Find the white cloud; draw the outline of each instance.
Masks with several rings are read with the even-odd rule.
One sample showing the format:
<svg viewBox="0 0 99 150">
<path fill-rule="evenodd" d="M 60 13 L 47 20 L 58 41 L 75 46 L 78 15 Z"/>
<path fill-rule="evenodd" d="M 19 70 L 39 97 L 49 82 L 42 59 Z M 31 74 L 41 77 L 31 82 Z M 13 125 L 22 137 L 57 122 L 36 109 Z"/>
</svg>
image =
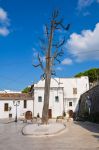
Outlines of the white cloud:
<svg viewBox="0 0 99 150">
<path fill-rule="evenodd" d="M 62 68 L 61 67 L 57 67 L 56 70 L 61 71 L 62 71 Z"/>
<path fill-rule="evenodd" d="M 0 29 L 0 35 L 5 36 L 7 36 L 9 34 L 9 30 L 5 27 L 1 28 Z"/>
<path fill-rule="evenodd" d="M 78 10 L 82 10 L 84 8 L 89 6 L 93 3 L 95 2 L 99 3 L 99 0 L 78 0 L 77 10 L 78 8 Z"/>
<path fill-rule="evenodd" d="M 99 23 L 97 23 L 94 30 L 93 31 L 91 30 L 83 30 L 81 33 L 81 34 L 74 33 L 70 35 L 70 39 L 67 41 L 66 46 L 66 47 L 73 57 L 75 57 L 76 61 L 92 60 L 99 60 Z"/>
<path fill-rule="evenodd" d="M 0 8 L 0 20 L 4 20 L 3 21 L 7 20 L 7 15 L 6 10 L 5 12 L 3 8 Z"/>
<path fill-rule="evenodd" d="M 94 1 L 95 0 L 78 0 L 78 8 L 77 6 L 78 10 L 84 9 L 83 8 L 91 5 Z"/>
<path fill-rule="evenodd" d="M 72 64 L 72 60 L 69 58 L 65 58 L 62 62 L 63 65 L 68 65 Z"/>
<path fill-rule="evenodd" d="M 9 21 L 9 19 L 7 13 L 4 9 L 0 7 L 0 35 L 3 36 L 7 36 L 10 32 L 8 28 L 10 24 Z"/>
</svg>

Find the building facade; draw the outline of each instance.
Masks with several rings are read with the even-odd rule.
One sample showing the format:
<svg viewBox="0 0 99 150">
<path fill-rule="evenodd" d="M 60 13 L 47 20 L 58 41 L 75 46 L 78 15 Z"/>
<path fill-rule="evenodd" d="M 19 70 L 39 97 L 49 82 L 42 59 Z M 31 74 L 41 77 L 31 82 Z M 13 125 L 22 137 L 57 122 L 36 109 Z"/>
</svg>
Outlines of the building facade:
<svg viewBox="0 0 99 150">
<path fill-rule="evenodd" d="M 0 119 L 7 118 L 15 118 L 16 116 L 16 112 L 17 114 L 18 119 L 20 116 L 20 118 L 24 116 L 22 115 L 24 115 L 26 111 L 31 110 L 33 113 L 33 97 L 29 94 L 24 94 L 20 92 L 14 91 L 6 90 L 4 91 L 0 91 Z"/>
<path fill-rule="evenodd" d="M 53 117 L 53 118 L 58 116 L 62 116 L 63 114 L 63 112 L 69 112 L 67 111 L 72 110 L 73 112 L 77 111 L 78 107 L 78 102 L 81 94 L 82 94 L 88 90 L 89 90 L 89 82 L 88 77 L 84 76 L 85 77 L 75 78 L 57 78 L 51 79 L 50 93 L 49 106 L 49 117 Z M 44 98 L 44 87 L 45 81 L 40 80 L 37 84 L 34 85 L 34 115 L 35 117 L 38 112 L 42 117 L 42 113 Z"/>
<path fill-rule="evenodd" d="M 74 111 L 73 112 L 77 111 L 78 107 L 78 102 L 81 94 L 82 94 L 88 90 L 89 90 L 89 82 L 88 77 L 84 76 L 85 77 L 75 78 L 57 78 L 51 79 L 50 93 L 49 106 L 49 113 L 48 111 L 49 118 L 55 118 L 58 116 L 62 116 L 63 114 L 63 112 L 67 112 L 70 110 Z M 42 116 L 42 112 L 44 100 L 44 86 L 45 82 L 44 80 L 40 80 L 38 83 L 34 84 L 33 95 L 32 99 L 31 97 L 24 98 L 26 97 L 22 96 L 20 100 L 20 97 L 16 97 L 16 101 L 20 101 L 20 103 L 18 107 L 17 108 L 17 113 L 18 117 L 22 116 L 28 110 L 32 112 L 34 117 L 36 117 L 39 112 L 40 117 Z M 12 113 L 12 117 L 13 119 L 16 115 L 16 108 L 14 105 L 13 101 L 15 101 L 15 98 L 9 99 L 9 100 L 5 98 L 3 101 L 1 96 L 0 101 L 0 118 L 8 118 Z M 7 91 L 6 91 L 6 92 L 10 93 Z M 2 93 L 1 91 L 0 93 Z M 12 93 L 14 93 L 13 91 Z M 11 91 L 10 92 L 11 94 Z"/>
</svg>

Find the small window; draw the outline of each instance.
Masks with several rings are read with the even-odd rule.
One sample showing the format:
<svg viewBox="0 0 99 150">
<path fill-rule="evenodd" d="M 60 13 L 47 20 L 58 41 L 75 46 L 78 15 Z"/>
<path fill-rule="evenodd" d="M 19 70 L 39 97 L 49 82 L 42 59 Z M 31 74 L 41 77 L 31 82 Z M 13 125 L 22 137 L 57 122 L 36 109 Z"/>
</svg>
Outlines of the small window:
<svg viewBox="0 0 99 150">
<path fill-rule="evenodd" d="M 24 100 L 24 108 L 27 108 L 27 100 Z"/>
<path fill-rule="evenodd" d="M 72 102 L 69 102 L 69 106 L 72 106 Z"/>
<path fill-rule="evenodd" d="M 57 96 L 55 96 L 55 102 L 59 102 L 59 97 Z"/>
<path fill-rule="evenodd" d="M 4 106 L 4 111 L 8 111 L 8 103 L 5 103 Z"/>
<path fill-rule="evenodd" d="M 77 88 L 73 88 L 73 94 L 77 94 Z"/>
<path fill-rule="evenodd" d="M 40 95 L 38 98 L 38 102 L 42 102 L 42 97 Z"/>
</svg>

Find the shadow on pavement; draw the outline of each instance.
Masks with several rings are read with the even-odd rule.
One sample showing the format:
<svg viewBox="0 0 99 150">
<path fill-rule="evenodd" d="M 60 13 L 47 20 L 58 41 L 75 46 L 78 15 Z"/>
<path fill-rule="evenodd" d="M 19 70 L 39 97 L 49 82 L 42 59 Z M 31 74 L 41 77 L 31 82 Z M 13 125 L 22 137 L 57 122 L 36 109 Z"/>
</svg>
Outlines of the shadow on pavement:
<svg viewBox="0 0 99 150">
<path fill-rule="evenodd" d="M 99 135 L 93 135 L 93 136 L 99 140 Z"/>
<path fill-rule="evenodd" d="M 78 125 L 79 125 L 84 128 L 93 133 L 95 133 L 91 135 L 98 140 L 99 140 L 99 124 L 97 124 L 89 122 L 85 121 L 87 122 L 73 122 Z"/>
<path fill-rule="evenodd" d="M 89 122 L 85 121 L 87 122 L 83 122 L 77 121 L 79 122 L 73 122 L 76 124 L 81 126 L 86 129 L 90 131 L 90 132 L 99 133 L 99 124 L 97 124 Z"/>
</svg>

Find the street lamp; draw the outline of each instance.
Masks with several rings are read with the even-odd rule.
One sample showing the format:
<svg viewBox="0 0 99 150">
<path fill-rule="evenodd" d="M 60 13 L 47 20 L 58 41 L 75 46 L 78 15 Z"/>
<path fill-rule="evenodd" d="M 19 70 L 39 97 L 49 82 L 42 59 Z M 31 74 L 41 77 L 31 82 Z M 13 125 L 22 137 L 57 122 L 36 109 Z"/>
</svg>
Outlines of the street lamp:
<svg viewBox="0 0 99 150">
<path fill-rule="evenodd" d="M 15 122 L 17 122 L 17 108 L 20 104 L 20 101 L 13 101 L 13 105 L 16 106 L 16 111 Z"/>
</svg>

